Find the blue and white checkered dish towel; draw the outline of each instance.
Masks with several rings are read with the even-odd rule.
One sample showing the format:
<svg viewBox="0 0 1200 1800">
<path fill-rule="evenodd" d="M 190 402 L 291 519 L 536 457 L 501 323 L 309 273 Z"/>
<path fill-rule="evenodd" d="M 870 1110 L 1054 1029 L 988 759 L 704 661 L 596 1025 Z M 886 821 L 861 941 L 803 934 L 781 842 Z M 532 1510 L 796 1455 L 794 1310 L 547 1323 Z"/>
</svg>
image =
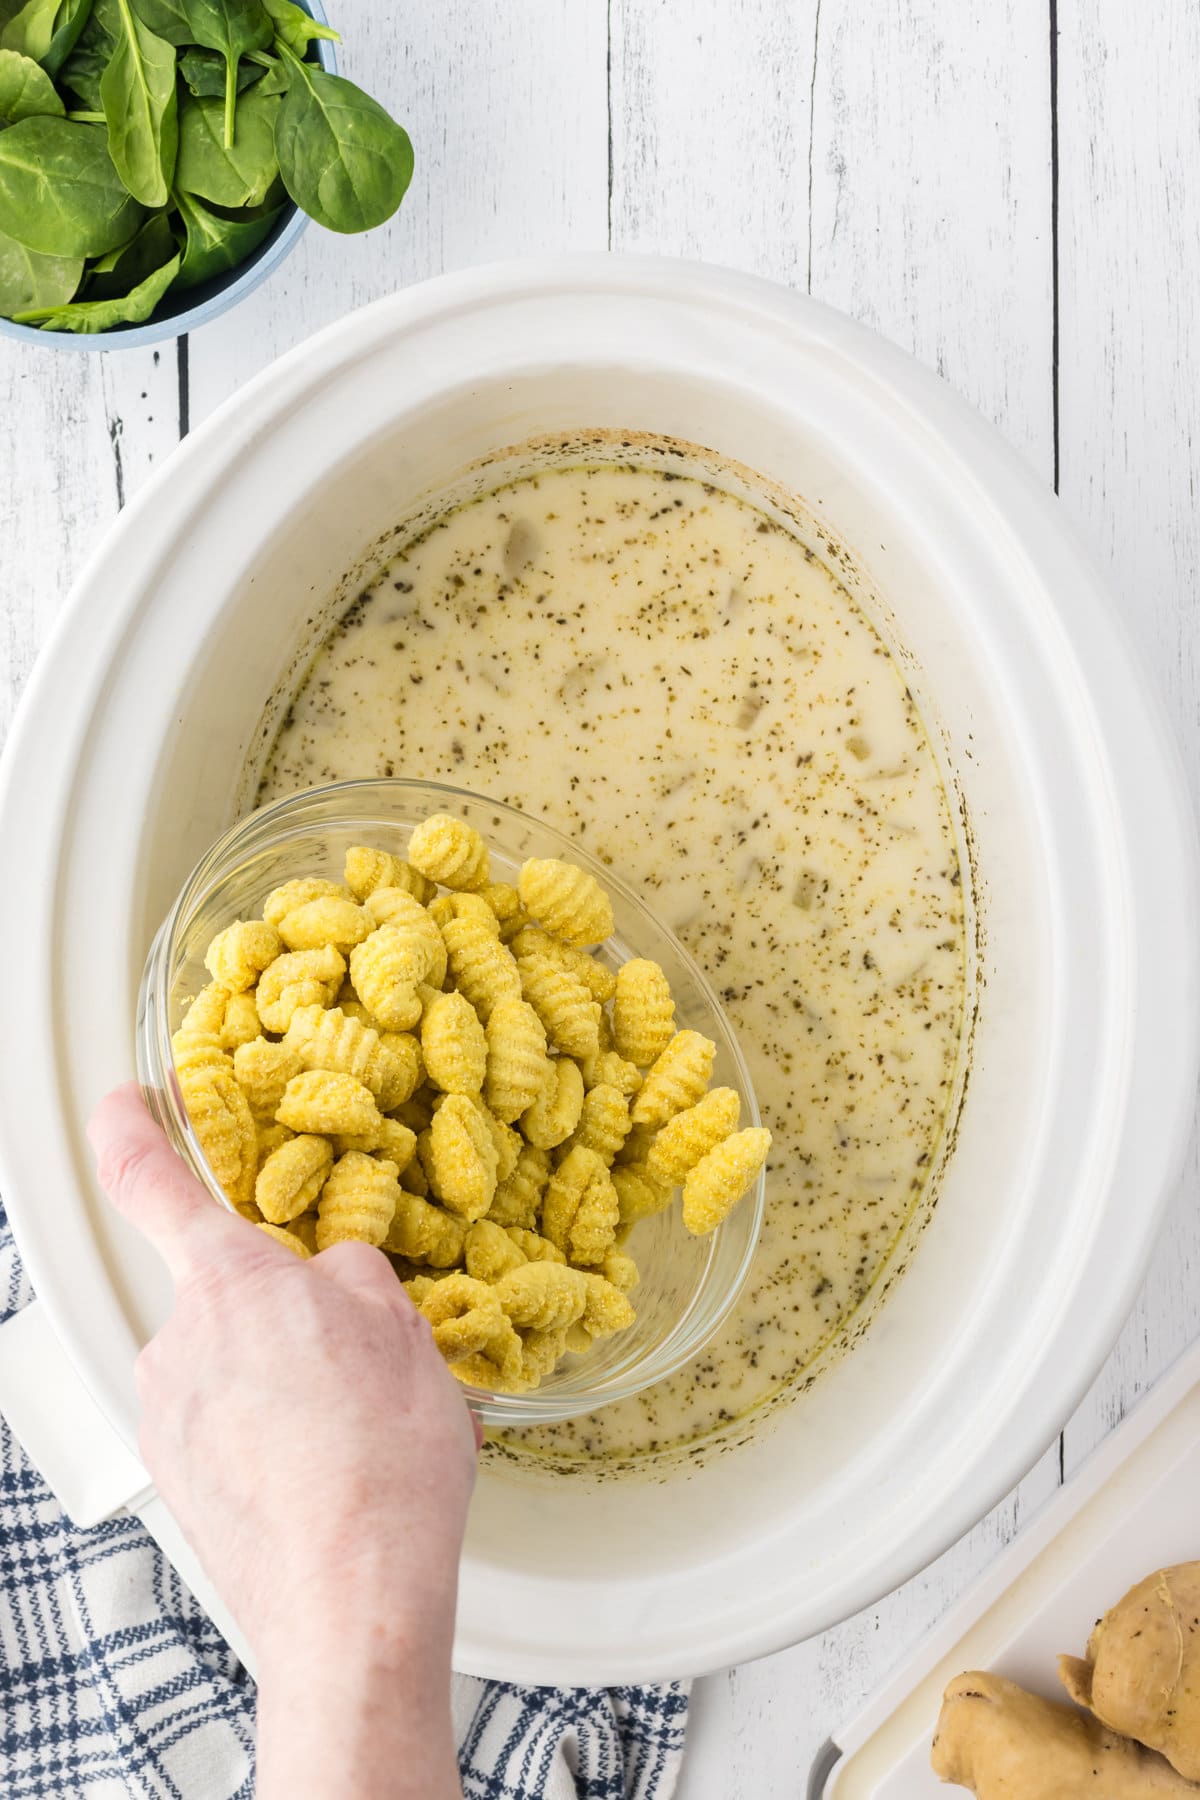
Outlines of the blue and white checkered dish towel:
<svg viewBox="0 0 1200 1800">
<path fill-rule="evenodd" d="M 242 1666 L 136 1519 L 121 1519 L 84 1532 L 73 1527 L 0 1420 L 0 1793 L 4 1800 L 251 1800 L 254 1781 L 255 1688 Z M 686 1686 L 605 1690 L 529 1688 L 457 1677 L 453 1699 L 466 1800 L 670 1800 L 681 1762 L 688 1704 Z M 0 1206 L 0 1324 L 31 1297 Z"/>
</svg>

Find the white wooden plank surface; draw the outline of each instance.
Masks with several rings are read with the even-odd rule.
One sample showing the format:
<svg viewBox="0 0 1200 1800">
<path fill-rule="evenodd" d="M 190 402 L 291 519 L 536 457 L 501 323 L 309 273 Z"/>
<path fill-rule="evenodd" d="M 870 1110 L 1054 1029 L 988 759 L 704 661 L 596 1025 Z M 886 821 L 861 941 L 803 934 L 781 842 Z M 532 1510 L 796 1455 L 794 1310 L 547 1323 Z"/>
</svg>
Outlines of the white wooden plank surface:
<svg viewBox="0 0 1200 1800">
<path fill-rule="evenodd" d="M 522 255 L 605 248 L 607 233 L 607 36 L 604 6 L 589 0 L 444 0 L 436 7 L 406 11 L 403 36 L 392 7 L 377 0 L 345 15 L 341 69 L 373 92 L 406 124 L 415 145 L 414 183 L 398 216 L 367 239 L 348 239 L 311 227 L 285 266 L 237 312 L 195 334 L 187 346 L 191 417 L 196 423 L 266 363 L 321 326 L 414 280 L 470 264 Z"/>
<path fill-rule="evenodd" d="M 1194 285 L 1200 261 L 1200 216 L 1193 198 L 1200 161 L 1200 132 L 1194 85 L 1183 72 L 1200 67 L 1200 16 L 1188 0 L 1158 0 L 1146 11 L 1131 13 L 1100 0 L 1059 0 L 1060 294 L 1060 492 L 1111 577 L 1131 632 L 1174 720 L 1194 794 L 1200 791 L 1200 646 L 1196 602 L 1200 555 L 1200 389 L 1196 377 L 1200 337 Z M 1200 1156 L 1194 1137 L 1186 1171 L 1141 1297 L 1106 1372 L 1067 1431 L 1067 1460 L 1071 1465 L 1112 1427 L 1160 1370 L 1200 1333 L 1200 1229 L 1196 1214 Z"/>
<path fill-rule="evenodd" d="M 309 232 L 283 270 L 232 317 L 162 352 L 67 356 L 0 343 L 0 462 L 5 551 L 0 559 L 0 733 L 72 576 L 106 522 L 179 434 L 181 405 L 198 420 L 279 352 L 348 309 L 430 273 L 500 256 L 605 246 L 698 255 L 771 274 L 861 317 L 946 374 L 1050 480 L 1058 461 L 1063 495 L 1108 567 L 1181 731 L 1193 781 L 1200 780 L 1196 618 L 1199 321 L 1192 303 L 1200 230 L 1192 200 L 1200 167 L 1194 88 L 1200 29 L 1188 0 L 1121 9 L 1108 0 L 1058 0 L 1058 404 L 1055 408 L 1050 0 L 882 0 L 870 8 L 840 0 L 453 0 L 399 14 L 382 0 L 342 9 L 344 64 L 408 121 L 417 147 L 417 179 L 400 218 L 365 241 Z M 995 1513 L 921 1578 L 821 1640 L 699 1685 L 682 1800 L 798 1795 L 811 1754 L 1060 1479 L 1057 1449 Z M 1071 1467 L 1200 1325 L 1196 1151 L 1140 1305 L 1104 1375 L 1066 1433 L 1061 1455 Z"/>
<path fill-rule="evenodd" d="M 175 344 L 118 357 L 92 353 L 61 354 L 0 339 L 0 510 L 5 546 L 0 557 L 0 741 L 6 734 L 17 699 L 62 600 L 89 549 L 156 460 L 167 455 L 178 439 L 178 388 Z"/>
</svg>

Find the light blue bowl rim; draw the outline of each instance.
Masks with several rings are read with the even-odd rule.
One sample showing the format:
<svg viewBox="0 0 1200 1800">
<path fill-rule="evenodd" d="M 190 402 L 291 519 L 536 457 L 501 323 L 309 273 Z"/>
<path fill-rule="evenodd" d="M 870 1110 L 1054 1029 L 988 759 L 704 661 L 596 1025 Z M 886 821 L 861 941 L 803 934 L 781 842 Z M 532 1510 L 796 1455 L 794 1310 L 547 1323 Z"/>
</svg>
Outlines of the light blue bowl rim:
<svg viewBox="0 0 1200 1800">
<path fill-rule="evenodd" d="M 43 330 L 38 327 L 18 324 L 0 315 L 0 335 L 48 349 L 88 352 L 139 348 L 186 335 L 224 314 L 260 286 L 290 253 L 309 223 L 308 216 L 291 202 L 290 211 L 281 229 L 247 262 L 231 273 L 229 283 L 192 308 L 134 327 L 123 327 L 107 332 L 88 334 Z M 331 40 L 317 39 L 314 46 L 322 68 L 336 74 L 336 46 Z M 317 23 L 329 23 L 320 0 L 297 0 Z"/>
</svg>

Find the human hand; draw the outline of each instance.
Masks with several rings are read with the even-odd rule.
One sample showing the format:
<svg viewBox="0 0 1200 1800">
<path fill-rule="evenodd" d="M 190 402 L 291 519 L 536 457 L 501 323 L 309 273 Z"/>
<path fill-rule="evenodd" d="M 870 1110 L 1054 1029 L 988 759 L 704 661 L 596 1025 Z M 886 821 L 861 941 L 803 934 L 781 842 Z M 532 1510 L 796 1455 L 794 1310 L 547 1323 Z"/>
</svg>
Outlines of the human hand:
<svg viewBox="0 0 1200 1800">
<path fill-rule="evenodd" d="M 336 1731 L 338 1670 L 356 1690 L 343 1704 L 356 1712 L 376 1686 L 393 1725 L 413 1708 L 426 1743 L 443 1712 L 449 1733 L 448 1686 L 458 1561 L 479 1440 L 460 1390 L 383 1254 L 365 1245 L 341 1244 L 306 1262 L 218 1205 L 174 1153 L 130 1084 L 104 1100 L 89 1126 L 101 1184 L 122 1213 L 145 1233 L 166 1262 L 175 1283 L 175 1310 L 137 1360 L 142 1456 L 156 1485 L 255 1650 L 260 1672 L 260 1770 L 272 1761 L 280 1792 L 374 1792 L 362 1772 L 349 1787 L 345 1760 L 335 1786 L 314 1784 L 311 1752 L 287 1778 L 262 1718 L 273 1692 L 286 1692 L 302 1714 L 306 1686 L 326 1723 Z M 427 1775 L 412 1793 L 441 1793 Z M 393 1783 L 379 1792 L 408 1793 Z"/>
</svg>

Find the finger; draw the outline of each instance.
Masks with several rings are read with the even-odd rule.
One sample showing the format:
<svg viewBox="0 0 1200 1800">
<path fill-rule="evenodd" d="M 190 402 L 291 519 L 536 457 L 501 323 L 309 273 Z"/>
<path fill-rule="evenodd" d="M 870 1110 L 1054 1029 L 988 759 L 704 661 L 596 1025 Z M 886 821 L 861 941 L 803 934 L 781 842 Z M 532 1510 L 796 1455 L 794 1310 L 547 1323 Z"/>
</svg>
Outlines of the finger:
<svg viewBox="0 0 1200 1800">
<path fill-rule="evenodd" d="M 395 1300 L 398 1293 L 404 1297 L 394 1270 L 382 1252 L 363 1242 L 342 1242 L 331 1247 L 312 1259 L 308 1266 L 316 1273 L 335 1283 L 346 1291 L 368 1297 L 383 1297 Z"/>
<path fill-rule="evenodd" d="M 228 1249 L 230 1236 L 236 1233 L 239 1221 L 221 1208 L 175 1152 L 147 1110 L 137 1085 L 131 1082 L 109 1094 L 96 1109 L 88 1126 L 88 1135 L 96 1156 L 99 1183 L 122 1215 L 139 1228 L 161 1254 L 175 1278 L 203 1255 Z"/>
</svg>

